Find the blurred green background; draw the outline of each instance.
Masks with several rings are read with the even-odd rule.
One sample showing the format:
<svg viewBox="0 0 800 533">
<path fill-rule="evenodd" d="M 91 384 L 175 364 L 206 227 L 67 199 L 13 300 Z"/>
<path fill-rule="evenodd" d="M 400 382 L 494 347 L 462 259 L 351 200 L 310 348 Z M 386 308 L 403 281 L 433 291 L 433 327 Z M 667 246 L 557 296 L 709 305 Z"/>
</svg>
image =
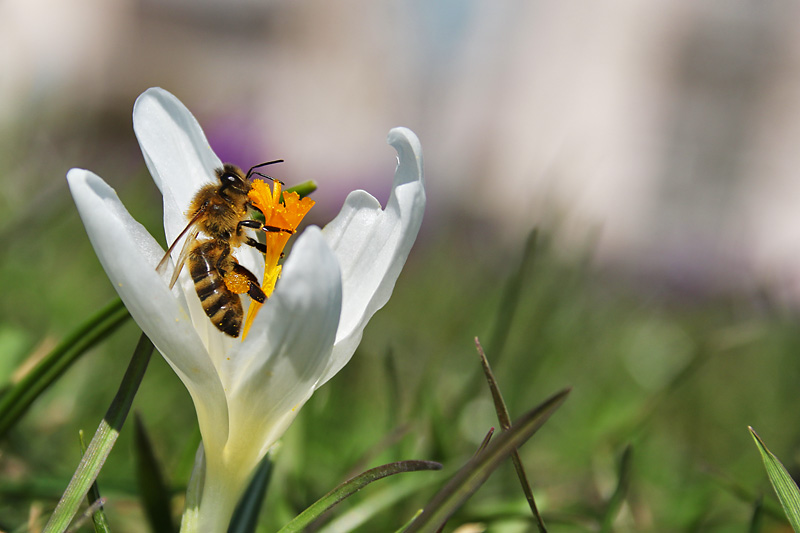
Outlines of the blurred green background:
<svg viewBox="0 0 800 533">
<path fill-rule="evenodd" d="M 614 525 L 618 531 L 745 531 L 763 496 L 762 531 L 786 531 L 747 426 L 752 425 L 793 473 L 797 470 L 800 439 L 796 415 L 800 336 L 796 323 L 800 237 L 797 134 L 800 119 L 796 4 L 744 1 L 699 6 L 692 2 L 497 2 L 345 2 L 339 3 L 130 1 L 65 6 L 55 1 L 1 2 L 0 161 L 0 280 L 0 380 L 6 384 L 115 295 L 92 250 L 68 193 L 63 175 L 73 165 L 92 169 L 114 186 L 132 214 L 163 242 L 160 197 L 145 170 L 129 120 L 134 97 L 153 84 L 172 91 L 196 114 L 221 158 L 245 166 L 281 156 L 288 161 L 275 173 L 290 185 L 313 178 L 319 185 L 309 222 L 322 225 L 335 214 L 348 190 L 364 187 L 385 203 L 394 165 L 393 150 L 383 142 L 388 128 L 404 124 L 419 134 L 425 154 L 429 205 L 419 238 L 387 307 L 374 317 L 352 362 L 311 399 L 283 440 L 265 507 L 262 531 L 273 531 L 352 473 L 400 458 L 443 462 L 446 472 L 421 472 L 385 480 L 362 491 L 331 515 L 332 520 L 364 505 L 376 513 L 359 531 L 393 531 L 408 519 L 476 449 L 489 427 L 498 426 L 472 340 L 480 336 L 512 414 L 519 415 L 562 387 L 574 387 L 568 401 L 520 452 L 545 519 L 553 531 L 597 530 L 618 480 L 622 452 L 631 445 L 630 485 Z M 92 434 L 113 397 L 139 335 L 130 322 L 68 370 L 0 444 L 0 529 L 38 532 L 36 517 L 48 515 L 80 458 L 77 430 Z M 174 491 L 177 516 L 197 442 L 196 423 L 188 393 L 160 357 L 154 357 L 135 403 Z M 447 527 L 480 524 L 489 531 L 535 531 L 516 478 L 510 464 L 498 470 Z M 136 488 L 130 419 L 99 480 L 114 531 L 145 531 Z"/>
</svg>

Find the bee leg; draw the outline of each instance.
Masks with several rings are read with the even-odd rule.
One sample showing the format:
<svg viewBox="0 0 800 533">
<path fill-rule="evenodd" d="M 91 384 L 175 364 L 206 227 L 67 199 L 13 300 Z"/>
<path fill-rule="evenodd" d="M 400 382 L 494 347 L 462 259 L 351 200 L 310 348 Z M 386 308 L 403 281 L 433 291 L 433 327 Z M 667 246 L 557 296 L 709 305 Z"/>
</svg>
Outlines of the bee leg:
<svg viewBox="0 0 800 533">
<path fill-rule="evenodd" d="M 247 294 L 254 300 L 260 303 L 264 303 L 266 296 L 261 288 L 255 275 L 243 266 L 237 263 L 233 267 L 234 272 L 247 278 L 249 282 L 249 287 Z"/>
<path fill-rule="evenodd" d="M 250 246 L 255 248 L 262 253 L 266 254 L 267 250 L 267 248 L 265 244 L 259 242 L 252 238 L 247 237 L 249 238 L 243 243 L 246 244 Z"/>
<path fill-rule="evenodd" d="M 266 295 L 263 291 L 258 284 L 251 283 L 248 291 L 248 295 L 255 301 L 259 303 L 263 304 L 266 299 Z"/>
<path fill-rule="evenodd" d="M 224 278 L 229 270 L 229 266 L 233 263 L 235 264 L 235 260 L 231 256 L 231 251 L 230 246 L 226 243 L 219 241 L 220 248 L 215 267 L 222 277 Z"/>
<path fill-rule="evenodd" d="M 282 228 L 274 226 L 263 225 L 261 228 L 262 231 L 267 232 L 282 232 L 292 234 L 296 233 L 295 232 L 294 230 L 286 228 Z"/>
<path fill-rule="evenodd" d="M 247 219 L 239 222 L 237 226 L 237 234 L 240 234 L 242 227 L 269 232 L 283 232 L 293 234 L 294 230 L 267 225 L 265 225 L 261 222 L 257 220 L 251 219 Z"/>
</svg>

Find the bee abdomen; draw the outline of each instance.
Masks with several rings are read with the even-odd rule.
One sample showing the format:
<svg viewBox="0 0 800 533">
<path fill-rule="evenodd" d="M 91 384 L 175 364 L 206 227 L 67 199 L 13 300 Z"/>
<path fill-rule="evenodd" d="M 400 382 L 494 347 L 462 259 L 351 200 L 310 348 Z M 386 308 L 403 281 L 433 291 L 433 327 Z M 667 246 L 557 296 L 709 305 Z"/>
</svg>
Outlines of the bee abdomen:
<svg viewBox="0 0 800 533">
<path fill-rule="evenodd" d="M 238 337 L 241 327 L 243 319 L 243 312 L 240 297 L 226 288 L 223 288 L 205 298 L 201 298 L 201 304 L 206 314 L 215 326 L 223 332 L 233 337 Z"/>
<path fill-rule="evenodd" d="M 187 263 L 190 268 L 190 273 L 194 282 L 196 291 L 204 311 L 215 326 L 224 333 L 233 337 L 238 337 L 243 320 L 243 311 L 240 297 L 227 288 L 218 270 L 212 266 L 212 260 L 207 253 L 209 248 L 201 247 L 189 256 Z"/>
</svg>

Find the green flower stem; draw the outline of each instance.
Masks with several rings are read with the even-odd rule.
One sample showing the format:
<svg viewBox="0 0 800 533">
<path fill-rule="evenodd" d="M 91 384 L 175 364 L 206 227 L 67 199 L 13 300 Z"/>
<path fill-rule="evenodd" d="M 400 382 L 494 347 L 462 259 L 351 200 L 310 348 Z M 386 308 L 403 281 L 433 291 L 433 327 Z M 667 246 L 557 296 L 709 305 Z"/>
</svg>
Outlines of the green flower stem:
<svg viewBox="0 0 800 533">
<path fill-rule="evenodd" d="M 298 193 L 301 198 L 308 196 L 312 193 L 317 189 L 317 184 L 313 180 L 309 180 L 296 185 L 295 185 L 284 190 L 284 193 L 289 192 L 294 192 Z"/>
<path fill-rule="evenodd" d="M 89 445 L 77 469 L 50 519 L 42 533 L 62 533 L 68 528 L 82 501 L 98 474 L 115 443 L 143 377 L 154 348 L 149 339 L 142 334 L 117 393 Z"/>
<path fill-rule="evenodd" d="M 54 382 L 84 353 L 114 331 L 130 317 L 121 300 L 117 298 L 102 309 L 69 335 L 27 374 L 0 398 L 0 437 L 6 434 L 24 414 L 33 402 Z"/>
</svg>

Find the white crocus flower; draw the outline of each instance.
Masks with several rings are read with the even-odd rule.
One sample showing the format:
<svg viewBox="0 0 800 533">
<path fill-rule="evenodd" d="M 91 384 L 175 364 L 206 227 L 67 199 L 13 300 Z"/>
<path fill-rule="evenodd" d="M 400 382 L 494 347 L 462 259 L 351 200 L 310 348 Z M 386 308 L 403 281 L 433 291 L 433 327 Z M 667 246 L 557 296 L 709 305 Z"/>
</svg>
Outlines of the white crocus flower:
<svg viewBox="0 0 800 533">
<path fill-rule="evenodd" d="M 87 170 L 71 169 L 66 178 L 94 249 L 129 312 L 187 387 L 196 408 L 205 459 L 200 504 L 184 518 L 184 530 L 223 532 L 255 466 L 285 431 L 309 397 L 348 362 L 359 343 L 366 323 L 388 300 L 418 232 L 425 207 L 421 149 L 417 137 L 407 128 L 394 128 L 387 140 L 398 151 L 398 163 L 391 195 L 384 211 L 377 200 L 362 190 L 350 193 L 340 214 L 322 230 L 311 225 L 297 238 L 276 289 L 261 309 L 243 342 L 220 333 L 205 315 L 186 269 L 173 290 L 155 268 L 165 252 L 150 234 L 132 218 L 114 192 L 102 179 Z M 222 167 L 194 117 L 172 94 L 154 87 L 138 97 L 133 114 L 134 128 L 148 167 L 163 196 L 165 236 L 170 244 L 187 224 L 186 213 L 191 198 L 202 185 L 215 181 L 214 169 Z M 234 251 L 239 262 L 260 277 L 263 270 L 263 256 L 245 245 Z"/>
</svg>

